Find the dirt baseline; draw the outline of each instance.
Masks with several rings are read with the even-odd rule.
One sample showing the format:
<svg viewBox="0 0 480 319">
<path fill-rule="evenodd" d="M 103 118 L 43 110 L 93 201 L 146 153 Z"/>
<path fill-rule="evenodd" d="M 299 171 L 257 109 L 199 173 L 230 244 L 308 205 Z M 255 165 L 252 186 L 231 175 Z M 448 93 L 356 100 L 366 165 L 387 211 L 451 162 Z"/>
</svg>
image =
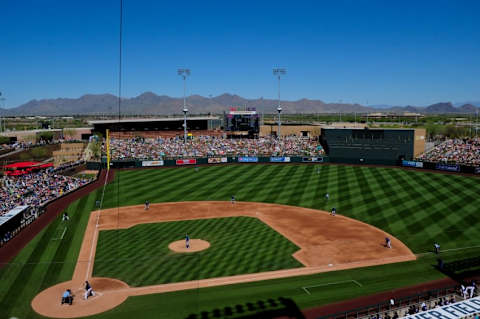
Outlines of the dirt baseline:
<svg viewBox="0 0 480 319">
<path fill-rule="evenodd" d="M 40 314 L 48 317 L 67 318 L 86 316 L 112 309 L 120 304 L 130 296 L 141 295 L 223 285 L 303 275 L 404 261 L 414 260 L 415 256 L 401 241 L 375 227 L 341 215 L 331 216 L 328 212 L 292 206 L 260 203 L 240 202 L 233 204 L 229 202 L 177 202 L 150 205 L 150 209 L 146 212 L 143 205 L 130 206 L 97 211 L 91 213 L 72 280 L 49 288 L 37 295 L 32 302 L 33 309 Z M 236 216 L 256 217 L 301 248 L 293 256 L 306 267 L 242 275 L 134 288 L 116 279 L 100 278 L 92 278 L 93 266 L 99 230 L 104 230 L 131 227 L 138 224 Z M 81 287 L 85 279 L 93 282 L 92 286 L 96 290 L 95 282 L 103 282 L 98 297 L 85 301 L 76 298 L 73 306 L 58 306 L 61 295 L 67 287 Z M 385 237 L 390 237 L 392 249 L 384 247 Z M 184 239 L 180 244 L 185 247 Z"/>
</svg>

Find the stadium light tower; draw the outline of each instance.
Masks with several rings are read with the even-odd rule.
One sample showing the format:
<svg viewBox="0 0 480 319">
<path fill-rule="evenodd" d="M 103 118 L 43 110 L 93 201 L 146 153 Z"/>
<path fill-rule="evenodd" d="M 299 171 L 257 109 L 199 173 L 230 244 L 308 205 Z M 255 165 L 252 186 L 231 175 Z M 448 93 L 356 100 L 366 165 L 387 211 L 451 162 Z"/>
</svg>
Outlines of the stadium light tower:
<svg viewBox="0 0 480 319">
<path fill-rule="evenodd" d="M 273 68 L 273 75 L 277 77 L 278 79 L 278 105 L 277 109 L 278 115 L 278 131 L 277 138 L 280 138 L 281 134 L 281 115 L 282 109 L 280 103 L 280 84 L 281 76 L 286 74 L 286 69 L 284 68 Z"/>
<path fill-rule="evenodd" d="M 186 104 L 186 79 L 190 74 L 190 69 L 178 69 L 177 72 L 183 79 L 184 87 L 184 101 L 183 105 L 184 121 L 184 143 L 186 143 L 187 139 L 187 114 L 188 110 Z"/>
<path fill-rule="evenodd" d="M 0 115 L 0 132 L 5 131 L 5 130 L 2 125 L 2 117 Z M 4 103 L 5 99 L 2 95 L 2 92 L 0 92 L 0 102 L 3 102 Z M 5 108 L 5 105 L 3 104 L 2 106 Z M 4 123 L 3 123 L 4 126 L 6 124 Z"/>
</svg>

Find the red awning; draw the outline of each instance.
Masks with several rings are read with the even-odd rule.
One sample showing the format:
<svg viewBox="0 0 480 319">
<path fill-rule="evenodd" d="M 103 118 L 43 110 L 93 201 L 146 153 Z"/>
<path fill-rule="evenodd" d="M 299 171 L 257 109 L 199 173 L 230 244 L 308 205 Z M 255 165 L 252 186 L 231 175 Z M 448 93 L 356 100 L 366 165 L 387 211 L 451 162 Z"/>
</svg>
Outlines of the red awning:
<svg viewBox="0 0 480 319">
<path fill-rule="evenodd" d="M 29 172 L 19 170 L 15 170 L 13 171 L 7 171 L 4 173 L 8 176 L 18 176 L 23 175 L 28 173 Z"/>
<path fill-rule="evenodd" d="M 42 164 L 39 162 L 19 162 L 17 163 L 9 164 L 4 166 L 5 169 L 11 168 L 15 169 L 16 168 L 26 168 L 36 166 Z"/>
</svg>

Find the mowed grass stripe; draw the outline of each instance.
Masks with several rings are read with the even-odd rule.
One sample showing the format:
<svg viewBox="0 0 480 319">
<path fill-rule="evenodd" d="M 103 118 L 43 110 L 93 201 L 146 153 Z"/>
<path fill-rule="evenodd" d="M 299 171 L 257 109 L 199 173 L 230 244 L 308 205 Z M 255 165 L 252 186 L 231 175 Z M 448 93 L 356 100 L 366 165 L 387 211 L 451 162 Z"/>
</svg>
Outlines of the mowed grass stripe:
<svg viewBox="0 0 480 319">
<path fill-rule="evenodd" d="M 238 168 L 248 174 L 254 166 L 244 165 L 218 166 L 211 170 L 202 167 L 192 180 L 188 176 L 192 168 L 122 171 L 117 173 L 120 180 L 120 197 L 117 197 L 117 184 L 109 184 L 104 204 L 121 206 L 144 203 L 143 193 L 138 196 L 139 188 L 148 185 L 149 196 L 156 196 L 151 202 L 184 200 L 186 194 L 176 193 L 171 196 L 166 196 L 190 179 L 205 190 L 190 195 L 197 200 L 229 199 L 231 189 L 238 189 L 238 194 L 251 200 L 282 203 L 293 202 L 299 206 L 329 209 L 335 205 L 341 213 L 381 227 L 402 240 L 416 253 L 431 250 L 432 240 L 438 240 L 444 249 L 480 245 L 480 234 L 478 209 L 480 201 L 475 195 L 480 193 L 479 178 L 436 174 L 390 168 L 350 167 L 343 170 L 334 165 L 322 166 L 318 173 L 306 174 L 310 167 L 294 170 L 290 168 L 296 165 L 259 165 L 264 169 L 239 182 Z M 62 267 L 55 268 L 62 274 L 55 276 L 53 270 L 41 264 L 20 265 L 14 270 L 9 266 L 0 271 L 0 278 L 4 291 L 0 292 L 0 304 L 3 314 L 24 318 L 36 318 L 29 304 L 35 293 L 48 282 L 63 280 L 72 271 L 66 262 Z M 441 277 L 431 266 L 436 261 L 432 259 L 427 262 L 421 260 L 411 263 L 378 267 L 373 270 L 361 269 L 326 274 L 323 278 L 327 280 L 334 278 L 346 279 L 350 277 L 374 279 L 365 284 L 361 294 L 374 292 Z M 55 243 L 46 249 L 40 247 L 51 243 L 44 240 L 45 233 L 51 231 L 53 237 L 60 231 L 59 227 L 46 229 L 20 253 L 16 261 L 27 262 L 31 260 L 36 262 L 63 258 L 65 248 L 68 253 L 65 258 L 69 262 L 78 252 L 77 244 L 64 242 L 59 246 Z M 148 296 L 128 300 L 126 304 L 132 312 L 125 311 L 124 306 L 114 310 L 115 318 L 125 318 L 125 315 L 138 313 L 138 306 L 145 300 L 165 300 L 167 306 L 163 310 L 150 303 L 148 309 L 152 309 L 152 318 L 156 318 L 160 312 L 169 318 L 174 318 L 179 312 L 170 306 L 178 301 L 182 304 L 188 304 L 188 292 L 177 292 L 171 299 L 169 294 L 160 297 Z M 240 297 L 227 292 L 238 291 L 236 286 L 227 290 L 221 288 L 201 291 L 212 291 L 211 298 L 200 298 L 218 306 L 221 299 L 228 306 L 240 299 L 256 298 L 257 294 L 272 296 L 277 293 L 274 284 L 258 283 L 250 287 L 258 289 Z M 172 276 L 181 281 L 182 276 L 176 272 L 177 266 L 167 263 L 169 258 L 153 254 L 152 258 L 160 267 L 153 268 L 146 266 L 141 276 L 162 278 Z M 311 298 L 296 295 L 283 288 L 303 307 L 329 301 L 342 299 L 358 294 L 334 289 Z M 218 263 L 214 258 L 206 258 L 202 256 L 193 258 L 186 267 L 196 278 L 200 272 L 208 273 L 211 267 L 221 265 L 228 272 L 235 268 L 232 264 Z M 247 270 L 263 265 L 284 265 L 283 260 L 274 260 L 280 258 L 274 250 L 266 250 L 267 259 L 259 258 L 253 262 L 246 262 L 242 258 L 232 259 L 231 253 L 224 254 Z M 480 250 L 473 249 L 448 256 L 452 258 L 464 258 L 469 254 L 476 256 Z M 362 191 L 367 183 L 373 196 L 373 201 L 365 203 Z M 128 259 L 132 256 L 122 242 L 121 250 L 112 255 Z M 215 174 L 229 189 L 216 185 L 205 185 Z M 109 263 L 109 271 L 114 271 L 128 262 Z M 147 232 L 135 238 L 135 245 L 151 237 Z M 371 207 L 381 207 L 382 217 L 370 213 Z M 328 190 L 331 196 L 330 202 L 314 200 L 322 197 Z M 255 254 L 242 248 L 242 253 L 249 258 L 255 258 Z M 301 197 L 296 185 L 313 184 L 304 188 Z M 86 206 L 77 210 L 87 215 L 92 208 Z M 356 170 L 362 170 L 365 180 L 358 180 Z M 299 284 L 305 278 L 294 278 L 290 283 Z M 78 230 L 82 234 L 85 227 L 80 219 Z M 141 248 L 146 252 L 152 247 L 142 243 Z M 38 279 L 49 272 L 48 278 L 43 282 Z M 275 188 L 280 184 L 284 185 L 279 194 Z M 175 235 L 182 231 L 181 227 L 175 227 Z M 243 236 L 250 237 L 251 233 L 244 231 Z M 196 267 L 200 262 L 203 268 L 199 271 Z M 348 183 L 348 190 L 344 187 L 341 183 Z M 204 232 L 208 228 L 198 225 Z M 232 244 L 230 240 L 225 239 L 225 243 Z M 77 228 L 73 237 L 77 238 Z M 98 317 L 108 318 L 107 314 Z M 222 270 L 215 268 L 216 273 Z"/>
<path fill-rule="evenodd" d="M 246 217 L 207 219 L 139 225 L 126 230 L 108 231 L 101 231 L 99 238 L 95 261 L 94 272 L 95 276 L 107 276 L 121 279 L 132 285 L 147 285 L 225 276 L 247 273 L 289 268 L 302 266 L 291 255 L 299 248 L 256 218 Z M 201 238 L 209 241 L 212 246 L 207 250 L 191 255 L 178 254 L 170 252 L 167 245 L 173 241 L 181 239 L 187 231 L 192 238 Z M 159 236 L 152 235 L 147 239 L 150 245 L 142 246 L 136 246 L 137 241 L 129 238 L 137 238 L 141 233 L 156 234 L 163 234 Z M 117 258 L 112 258 L 118 242 L 127 243 L 122 249 L 129 252 Z M 175 228 L 175 224 L 180 225 L 181 232 Z"/>
</svg>

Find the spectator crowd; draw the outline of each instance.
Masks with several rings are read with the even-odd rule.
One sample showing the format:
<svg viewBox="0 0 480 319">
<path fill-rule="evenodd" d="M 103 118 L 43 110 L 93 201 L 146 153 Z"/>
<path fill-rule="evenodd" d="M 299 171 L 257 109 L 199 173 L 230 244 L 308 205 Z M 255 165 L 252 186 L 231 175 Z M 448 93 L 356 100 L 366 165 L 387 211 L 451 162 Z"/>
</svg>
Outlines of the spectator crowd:
<svg viewBox="0 0 480 319">
<path fill-rule="evenodd" d="M 52 170 L 44 170 L 39 172 L 31 173 L 19 176 L 4 176 L 2 184 L 0 186 L 0 215 L 4 214 L 17 206 L 26 205 L 37 207 L 66 193 L 74 190 L 84 185 L 90 181 L 86 179 L 81 179 L 73 177 L 60 175 Z"/>
<path fill-rule="evenodd" d="M 167 138 L 137 138 L 121 139 L 111 138 L 110 143 L 111 157 L 113 160 L 132 159 L 150 159 L 154 160 L 161 159 L 165 157 L 201 157 L 224 156 L 315 156 L 324 154 L 324 151 L 317 140 L 292 136 L 286 137 L 279 139 L 272 137 L 263 137 L 255 139 L 230 139 L 208 136 L 197 136 L 185 143 L 179 137 Z M 103 151 L 105 154 L 105 145 L 103 145 Z"/>
<path fill-rule="evenodd" d="M 421 161 L 452 163 L 475 166 L 480 166 L 480 138 L 467 138 L 465 139 L 450 139 L 436 146 L 431 150 L 416 158 Z"/>
</svg>

